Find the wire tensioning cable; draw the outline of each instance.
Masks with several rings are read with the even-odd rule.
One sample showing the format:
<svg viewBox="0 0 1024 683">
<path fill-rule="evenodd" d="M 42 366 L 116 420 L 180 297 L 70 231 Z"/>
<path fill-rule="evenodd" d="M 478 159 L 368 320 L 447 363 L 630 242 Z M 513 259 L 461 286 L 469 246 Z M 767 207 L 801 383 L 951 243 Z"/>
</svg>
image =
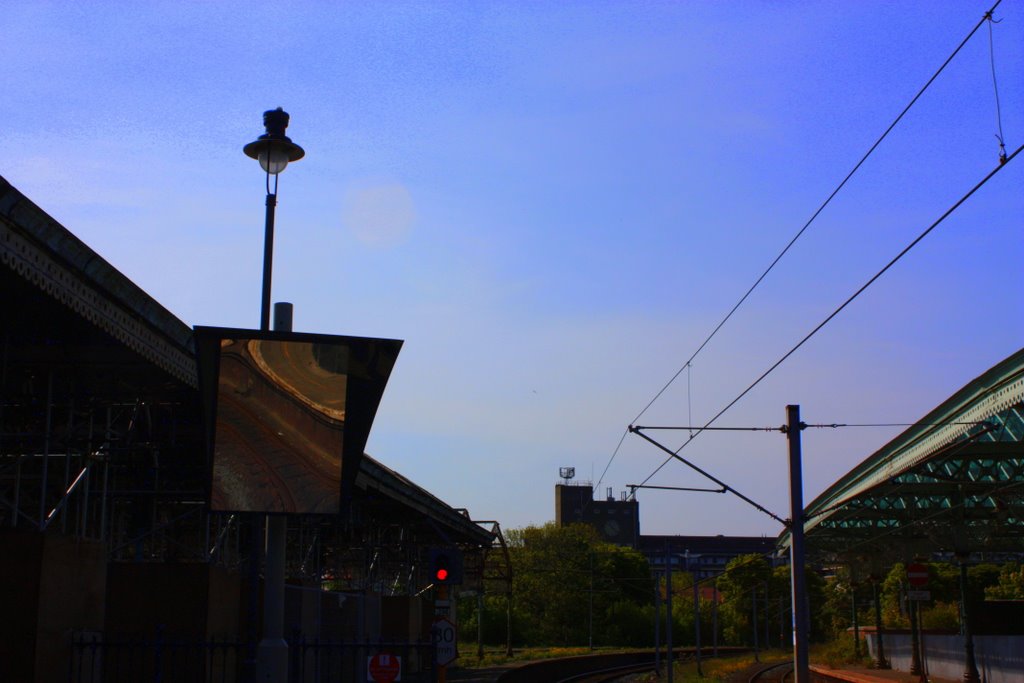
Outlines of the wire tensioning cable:
<svg viewBox="0 0 1024 683">
<path fill-rule="evenodd" d="M 743 398 L 824 327 L 895 264 L 983 186 L 1023 150 L 1024 145 L 1021 145 L 1003 162 L 992 170 L 892 259 L 830 314 L 735 398 L 731 401 L 706 423 L 703 427 L 690 437 L 671 455 L 662 462 L 641 484 L 645 484 L 682 450 Z"/>
<path fill-rule="evenodd" d="M 989 35 L 990 60 L 995 99 L 998 132 L 996 136 L 999 143 L 1000 152 L 999 156 L 1001 163 L 1005 163 L 1006 159 L 1006 152 L 1002 126 L 1001 110 L 996 72 L 994 50 L 993 23 L 1002 23 L 994 19 L 991 10 L 985 15 L 988 21 Z"/>
<path fill-rule="evenodd" d="M 960 43 L 875 142 L 770 264 L 682 366 L 655 395 L 631 422 L 635 423 L 664 393 L 716 335 L 719 331 L 822 212 L 914 105 L 983 24 L 989 19 L 1002 0 L 997 0 L 993 6 Z M 628 428 L 616 447 L 595 487 L 599 487 L 612 462 L 621 448 Z"/>
</svg>

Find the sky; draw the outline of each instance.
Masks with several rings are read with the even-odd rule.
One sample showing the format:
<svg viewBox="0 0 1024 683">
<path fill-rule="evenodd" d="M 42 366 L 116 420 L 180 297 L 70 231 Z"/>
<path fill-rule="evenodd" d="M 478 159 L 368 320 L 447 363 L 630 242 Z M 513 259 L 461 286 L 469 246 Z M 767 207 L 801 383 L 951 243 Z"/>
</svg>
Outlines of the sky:
<svg viewBox="0 0 1024 683">
<path fill-rule="evenodd" d="M 1024 0 L 1002 1 L 991 28 L 985 23 L 739 309 L 650 408 L 646 408 L 990 8 L 992 0 L 727 2 L 54 2 L 1 0 L 0 174 L 188 325 L 259 327 L 265 176 L 241 148 L 262 133 L 262 111 L 280 106 L 292 115 L 288 135 L 307 152 L 279 176 L 272 299 L 294 302 L 296 331 L 404 339 L 366 451 L 455 507 L 507 529 L 551 521 L 560 466 L 619 497 L 629 484 L 707 488 L 711 483 L 675 461 L 656 472 L 665 454 L 626 430 L 628 425 L 704 425 L 999 164 L 999 129 L 1011 153 L 1024 139 Z M 908 423 L 920 418 L 963 385 L 1024 345 L 1024 161 L 1015 158 L 850 305 L 714 424 L 777 428 L 792 403 L 809 423 Z M 680 454 L 781 517 L 788 517 L 787 443 L 778 432 L 704 432 Z M 779 523 L 731 495 L 640 490 L 641 533 L 777 535 Z M 804 431 L 804 499 L 810 500 L 902 430 L 895 427 Z M 674 450 L 686 432 L 650 433 Z"/>
</svg>

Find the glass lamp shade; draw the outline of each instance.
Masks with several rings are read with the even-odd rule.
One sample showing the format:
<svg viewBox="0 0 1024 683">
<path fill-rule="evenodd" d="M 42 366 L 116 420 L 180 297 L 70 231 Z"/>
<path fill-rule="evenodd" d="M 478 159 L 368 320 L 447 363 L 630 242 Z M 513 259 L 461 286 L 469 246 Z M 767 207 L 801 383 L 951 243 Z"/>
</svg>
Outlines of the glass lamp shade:
<svg viewBox="0 0 1024 683">
<path fill-rule="evenodd" d="M 276 175 L 280 173 L 285 169 L 289 162 L 289 155 L 288 150 L 281 146 L 270 143 L 260 147 L 257 157 L 260 165 L 264 171 L 272 175 Z"/>
</svg>

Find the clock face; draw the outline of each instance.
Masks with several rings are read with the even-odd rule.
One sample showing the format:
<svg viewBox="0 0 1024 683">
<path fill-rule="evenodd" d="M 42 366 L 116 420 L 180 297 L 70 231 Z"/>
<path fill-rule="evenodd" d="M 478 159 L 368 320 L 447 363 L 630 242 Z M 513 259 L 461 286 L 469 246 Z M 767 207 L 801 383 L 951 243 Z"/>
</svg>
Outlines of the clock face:
<svg viewBox="0 0 1024 683">
<path fill-rule="evenodd" d="M 618 522 L 614 520 L 608 520 L 604 525 L 603 529 L 607 536 L 614 537 L 618 535 L 620 530 L 620 526 Z"/>
</svg>

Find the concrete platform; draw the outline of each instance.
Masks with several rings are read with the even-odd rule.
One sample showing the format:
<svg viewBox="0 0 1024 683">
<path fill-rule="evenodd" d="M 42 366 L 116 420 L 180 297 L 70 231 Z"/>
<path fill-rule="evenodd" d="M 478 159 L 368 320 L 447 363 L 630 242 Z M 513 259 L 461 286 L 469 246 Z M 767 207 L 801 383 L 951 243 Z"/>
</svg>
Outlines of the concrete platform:
<svg viewBox="0 0 1024 683">
<path fill-rule="evenodd" d="M 904 671 L 860 668 L 852 669 L 830 669 L 823 666 L 811 665 L 812 677 L 815 672 L 852 683 L 918 683 L 922 680 L 919 675 Z M 931 683 L 962 683 L 962 681 L 929 676 L 927 680 Z"/>
</svg>

